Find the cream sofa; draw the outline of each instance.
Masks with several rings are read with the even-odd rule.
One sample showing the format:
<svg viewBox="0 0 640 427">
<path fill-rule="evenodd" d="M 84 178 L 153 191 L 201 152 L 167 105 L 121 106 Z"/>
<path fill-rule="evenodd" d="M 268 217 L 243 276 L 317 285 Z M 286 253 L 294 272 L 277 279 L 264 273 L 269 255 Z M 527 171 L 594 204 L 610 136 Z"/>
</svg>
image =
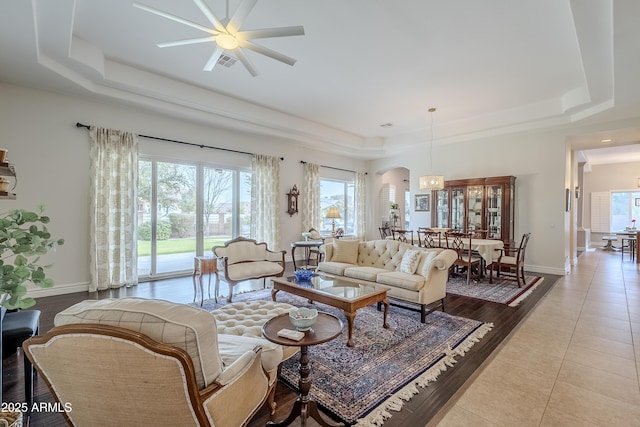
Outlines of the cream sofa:
<svg viewBox="0 0 640 427">
<path fill-rule="evenodd" d="M 393 240 L 377 240 L 362 242 L 335 239 L 332 243 L 320 246 L 324 261 L 318 264 L 317 273 L 343 277 L 349 280 L 373 282 L 389 287 L 388 296 L 395 299 L 420 304 L 421 322 L 425 322 L 426 306 L 440 299 L 444 311 L 444 301 L 449 268 L 457 257 L 456 251 L 447 249 L 435 248 L 431 249 L 419 248 L 409 244 Z"/>
</svg>

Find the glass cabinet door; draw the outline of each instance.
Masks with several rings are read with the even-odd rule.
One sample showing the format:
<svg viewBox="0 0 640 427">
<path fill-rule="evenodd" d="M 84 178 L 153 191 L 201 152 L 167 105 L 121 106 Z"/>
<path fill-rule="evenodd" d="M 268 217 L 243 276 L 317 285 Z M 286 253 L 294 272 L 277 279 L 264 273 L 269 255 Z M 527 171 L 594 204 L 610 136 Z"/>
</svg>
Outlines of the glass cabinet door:
<svg viewBox="0 0 640 427">
<path fill-rule="evenodd" d="M 449 227 L 449 191 L 445 189 L 446 190 L 438 190 L 436 193 L 437 200 L 436 213 L 436 226 L 438 227 L 445 228 Z"/>
<path fill-rule="evenodd" d="M 464 203 L 465 189 L 463 188 L 451 188 L 451 229 L 464 230 L 464 219 L 465 207 Z"/>
<path fill-rule="evenodd" d="M 467 203 L 468 207 L 467 226 L 467 231 L 477 230 L 482 229 L 483 197 L 483 186 L 471 186 L 467 187 Z"/>
<path fill-rule="evenodd" d="M 492 185 L 487 187 L 487 218 L 488 238 L 497 239 L 502 239 L 502 211 L 503 187 L 500 185 Z"/>
</svg>

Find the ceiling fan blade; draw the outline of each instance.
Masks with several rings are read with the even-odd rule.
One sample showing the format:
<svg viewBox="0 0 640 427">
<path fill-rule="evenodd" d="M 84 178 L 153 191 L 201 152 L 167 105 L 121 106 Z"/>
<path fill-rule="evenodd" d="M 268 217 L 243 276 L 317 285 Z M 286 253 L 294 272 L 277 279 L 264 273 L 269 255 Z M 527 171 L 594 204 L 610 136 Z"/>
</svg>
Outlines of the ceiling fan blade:
<svg viewBox="0 0 640 427">
<path fill-rule="evenodd" d="M 289 27 L 282 27 L 262 29 L 242 31 L 238 32 L 240 37 L 246 40 L 262 38 L 284 37 L 293 36 L 305 35 L 304 28 L 301 26 L 291 26 Z"/>
<path fill-rule="evenodd" d="M 216 47 L 216 48 L 205 65 L 203 69 L 205 71 L 212 71 L 223 52 L 225 50 L 219 47 Z"/>
<path fill-rule="evenodd" d="M 225 32 L 226 30 L 223 24 L 221 23 L 208 6 L 203 0 L 192 0 L 210 22 L 216 30 L 221 32 Z"/>
<path fill-rule="evenodd" d="M 213 42 L 216 40 L 213 36 L 181 40 L 159 43 L 156 45 L 161 48 L 171 47 L 178 46 L 193 44 L 208 42 Z"/>
<path fill-rule="evenodd" d="M 227 29 L 230 33 L 235 35 L 240 29 L 244 21 L 254 7 L 258 0 L 243 0 L 233 14 L 228 24 L 227 25 Z"/>
<path fill-rule="evenodd" d="M 280 53 L 268 48 L 256 44 L 249 41 L 244 40 L 239 40 L 240 47 L 246 48 L 284 63 L 292 66 L 295 64 L 296 60 L 286 55 Z"/>
<path fill-rule="evenodd" d="M 259 74 L 258 72 L 244 52 L 240 49 L 236 49 L 234 52 L 237 56 L 238 58 L 253 77 L 255 77 Z"/>
<path fill-rule="evenodd" d="M 184 19 L 179 17 L 145 5 L 138 3 L 133 3 L 133 6 L 140 9 L 157 15 L 165 18 L 200 30 L 211 34 L 215 34 L 211 29 L 190 21 Z"/>
</svg>

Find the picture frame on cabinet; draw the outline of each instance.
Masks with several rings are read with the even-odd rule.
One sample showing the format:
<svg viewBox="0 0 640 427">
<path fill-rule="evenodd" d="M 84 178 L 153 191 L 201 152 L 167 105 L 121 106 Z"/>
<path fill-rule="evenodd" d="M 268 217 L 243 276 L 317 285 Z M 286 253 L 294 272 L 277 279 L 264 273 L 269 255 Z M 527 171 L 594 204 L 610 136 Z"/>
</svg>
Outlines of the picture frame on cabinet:
<svg viewBox="0 0 640 427">
<path fill-rule="evenodd" d="M 418 212 L 429 212 L 430 210 L 430 194 L 416 194 L 415 197 L 415 211 Z"/>
</svg>

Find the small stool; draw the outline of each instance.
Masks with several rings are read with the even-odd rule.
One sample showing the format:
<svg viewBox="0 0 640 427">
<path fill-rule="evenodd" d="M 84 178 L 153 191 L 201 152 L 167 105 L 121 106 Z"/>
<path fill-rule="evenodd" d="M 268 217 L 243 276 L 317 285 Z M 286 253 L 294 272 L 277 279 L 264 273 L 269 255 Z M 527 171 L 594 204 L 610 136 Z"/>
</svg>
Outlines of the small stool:
<svg viewBox="0 0 640 427">
<path fill-rule="evenodd" d="M 22 311 L 11 312 L 7 312 L 2 322 L 2 347 L 3 359 L 8 356 L 16 352 L 17 348 L 21 347 L 24 341 L 38 334 L 39 328 L 39 320 L 41 312 L 38 310 L 20 310 Z M 34 371 L 33 366 L 23 351 L 24 363 L 25 400 L 31 409 L 33 402 L 33 379 Z"/>
<path fill-rule="evenodd" d="M 215 302 L 217 302 L 217 298 L 219 291 L 219 278 L 217 262 L 217 258 L 214 257 L 198 256 L 194 258 L 194 270 L 193 274 L 194 296 L 193 302 L 195 303 L 197 295 L 196 280 L 196 276 L 199 276 L 199 281 L 201 296 L 201 307 L 203 304 L 204 296 L 202 275 L 209 274 L 208 289 L 208 295 L 211 299 L 210 293 L 211 277 L 212 272 L 216 275 L 215 291 L 214 292 Z"/>
</svg>

